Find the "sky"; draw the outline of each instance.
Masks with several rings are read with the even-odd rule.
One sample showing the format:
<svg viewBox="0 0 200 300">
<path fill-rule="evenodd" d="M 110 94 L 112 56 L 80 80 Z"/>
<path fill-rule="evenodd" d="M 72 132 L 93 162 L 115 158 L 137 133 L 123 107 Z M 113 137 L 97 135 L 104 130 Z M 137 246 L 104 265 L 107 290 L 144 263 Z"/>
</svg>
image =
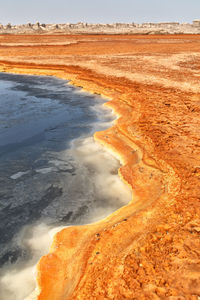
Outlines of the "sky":
<svg viewBox="0 0 200 300">
<path fill-rule="evenodd" d="M 150 22 L 161 22 L 170 21 L 187 22 L 191 23 L 195 19 L 200 19 L 200 0 L 0 0 L 0 23 L 5 24 L 9 23 L 14 24 L 24 24 L 29 22 L 34 23 L 38 21 L 42 23 L 72 23 L 83 22 L 94 23 L 133 22 L 137 23 Z"/>
</svg>

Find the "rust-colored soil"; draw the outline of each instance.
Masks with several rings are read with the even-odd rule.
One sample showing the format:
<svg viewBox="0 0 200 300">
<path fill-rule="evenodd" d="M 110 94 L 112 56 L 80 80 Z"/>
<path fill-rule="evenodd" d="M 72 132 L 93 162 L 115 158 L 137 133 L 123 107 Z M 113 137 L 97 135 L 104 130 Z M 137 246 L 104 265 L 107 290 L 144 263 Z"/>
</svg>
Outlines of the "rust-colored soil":
<svg viewBox="0 0 200 300">
<path fill-rule="evenodd" d="M 38 265 L 38 300 L 85 299 L 199 299 L 200 295 L 200 86 L 200 37 L 191 35 L 173 36 L 114 36 L 110 35 L 60 36 L 8 36 L 0 36 L 0 71 L 33 74 L 53 75 L 71 80 L 74 85 L 81 86 L 91 92 L 102 94 L 112 99 L 107 105 L 113 108 L 120 117 L 112 128 L 95 134 L 95 139 L 117 154 L 123 165 L 118 172 L 121 178 L 133 188 L 133 201 L 116 212 L 106 219 L 93 225 L 68 228 L 57 234 L 49 254 L 41 259 Z"/>
</svg>

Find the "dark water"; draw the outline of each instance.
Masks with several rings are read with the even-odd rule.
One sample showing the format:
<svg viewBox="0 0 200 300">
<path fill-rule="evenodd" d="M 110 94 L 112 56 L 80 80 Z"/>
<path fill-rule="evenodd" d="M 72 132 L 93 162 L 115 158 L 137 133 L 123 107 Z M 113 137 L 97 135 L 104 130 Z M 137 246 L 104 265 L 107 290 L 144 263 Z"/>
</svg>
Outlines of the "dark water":
<svg viewBox="0 0 200 300">
<path fill-rule="evenodd" d="M 72 140 L 81 136 L 88 136 L 100 118 L 107 118 L 100 113 L 98 117 L 94 107 L 102 103 L 102 99 L 78 92 L 64 81 L 49 77 L 40 77 L 0 74 L 0 248 L 0 265 L 9 260 L 15 260 L 21 251 L 12 248 L 8 251 L 6 246 L 21 227 L 42 217 L 48 218 L 50 223 L 74 221 L 88 208 L 85 200 L 84 189 L 79 185 L 75 185 L 76 193 L 72 192 L 65 188 L 69 182 L 73 186 L 73 178 L 77 172 L 77 167 L 73 157 L 68 156 L 66 160 L 60 159 L 59 153 L 69 148 Z M 106 121 L 110 121 L 109 115 Z"/>
<path fill-rule="evenodd" d="M 80 90 L 69 85 L 63 80 L 56 79 L 52 77 L 26 76 L 0 73 L 0 265 L 4 279 L 0 280 L 0 299 L 24 299 L 21 295 L 21 284 L 25 286 L 26 273 L 19 284 L 13 287 L 14 293 L 4 291 L 1 297 L 2 282 L 12 290 L 11 286 L 16 280 L 18 272 L 23 269 L 23 265 L 17 263 L 23 261 L 28 263 L 34 255 L 35 248 L 34 233 L 38 238 L 41 228 L 35 225 L 43 223 L 50 228 L 62 225 L 68 225 L 81 224 L 93 221 L 112 212 L 129 201 L 129 191 L 125 190 L 117 174 L 120 163 L 94 143 L 92 136 L 95 131 L 110 127 L 113 117 L 109 109 L 102 108 L 102 104 L 106 101 L 100 97 L 81 92 Z M 27 234 L 29 239 L 33 236 L 31 243 L 24 243 Z M 12 265 L 15 265 L 15 274 L 12 279 Z M 26 234 L 20 234 L 29 225 Z M 36 254 L 37 259 L 45 253 Z M 19 295 L 16 294 L 18 286 L 20 290 Z M 32 288 L 27 288 L 27 294 Z M 7 272 L 11 277 L 7 278 Z M 34 227 L 35 233 L 31 232 Z"/>
</svg>

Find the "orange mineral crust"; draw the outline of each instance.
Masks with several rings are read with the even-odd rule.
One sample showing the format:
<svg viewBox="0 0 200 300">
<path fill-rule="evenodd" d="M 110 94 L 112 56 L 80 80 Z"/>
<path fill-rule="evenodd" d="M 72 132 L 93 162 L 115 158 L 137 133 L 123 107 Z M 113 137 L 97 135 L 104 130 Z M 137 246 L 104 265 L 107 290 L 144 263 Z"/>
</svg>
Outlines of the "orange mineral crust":
<svg viewBox="0 0 200 300">
<path fill-rule="evenodd" d="M 73 227 L 64 229 L 56 235 L 48 255 L 42 257 L 38 264 L 37 285 L 37 300 L 94 299 L 199 299 L 200 295 L 200 85 L 200 35 L 155 36 L 113 35 L 42 36 L 2 35 L 0 39 L 0 71 L 27 74 L 51 75 L 70 80 L 72 84 L 83 87 L 87 91 L 100 94 L 111 99 L 106 105 L 112 108 L 118 117 L 113 127 L 102 132 L 97 132 L 94 138 L 120 159 L 122 165 L 118 175 L 133 189 L 133 197 L 131 202 L 100 222 L 90 225 Z"/>
</svg>

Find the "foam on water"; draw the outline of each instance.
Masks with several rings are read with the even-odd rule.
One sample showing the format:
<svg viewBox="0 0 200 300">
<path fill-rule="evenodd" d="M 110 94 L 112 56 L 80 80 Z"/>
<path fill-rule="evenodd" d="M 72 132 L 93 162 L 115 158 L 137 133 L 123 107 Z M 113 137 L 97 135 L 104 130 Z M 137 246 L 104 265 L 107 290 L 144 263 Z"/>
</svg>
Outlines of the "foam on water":
<svg viewBox="0 0 200 300">
<path fill-rule="evenodd" d="M 92 130 L 74 139 L 73 136 L 70 142 L 60 149 L 55 151 L 51 149 L 41 154 L 41 156 L 35 160 L 35 166 L 30 170 L 21 170 L 11 175 L 10 178 L 19 185 L 17 192 L 24 198 L 24 193 L 21 180 L 26 180 L 26 186 L 32 195 L 37 198 L 43 186 L 47 185 L 46 193 L 41 199 L 38 205 L 42 207 L 39 217 L 35 218 L 30 218 L 30 223 L 24 225 L 14 236 L 9 245 L 22 249 L 22 255 L 19 255 L 14 262 L 10 261 L 3 265 L 0 271 L 0 299 L 5 300 L 11 300 L 34 299 L 35 297 L 33 293 L 36 285 L 35 279 L 36 275 L 36 264 L 41 256 L 48 253 L 54 234 L 66 226 L 92 223 L 103 219 L 122 206 L 127 204 L 131 199 L 131 192 L 128 186 L 121 181 L 118 175 L 119 161 L 111 154 L 100 145 L 95 142 L 91 134 L 98 130 L 102 130 L 111 126 L 114 120 L 111 110 L 101 105 L 98 101 L 90 110 L 90 114 L 98 114 L 98 119 L 92 123 Z M 37 207 L 32 200 L 27 193 L 27 206 L 33 205 L 33 213 Z M 19 206 L 24 207 L 24 199 L 20 205 L 20 199 L 17 199 Z M 76 90 L 75 94 L 82 94 L 82 92 Z M 79 126 L 83 126 L 82 120 Z M 87 95 L 92 99 L 91 95 Z M 72 105 L 80 105 L 75 103 Z M 50 186 L 50 182 L 54 182 Z M 75 90 L 69 86 L 70 89 Z M 34 195 L 36 189 L 37 193 Z"/>
<path fill-rule="evenodd" d="M 24 227 L 21 231 L 15 238 L 15 242 L 19 244 L 24 247 L 28 247 L 32 253 L 32 257 L 30 260 L 26 261 L 20 259 L 14 264 L 10 264 L 6 265 L 2 268 L 0 273 L 1 277 L 0 283 L 1 283 L 0 295 L 0 299 L 4 300 L 22 300 L 34 290 L 36 285 L 36 264 L 40 257 L 48 252 L 50 246 L 52 242 L 54 235 L 64 227 L 58 227 L 52 228 L 44 224 L 36 224 L 33 226 L 28 226 Z"/>
<path fill-rule="evenodd" d="M 103 147 L 97 144 L 92 137 L 87 137 L 89 138 L 74 140 L 72 149 L 60 153 L 60 157 L 61 161 L 53 161 L 57 166 L 61 166 L 61 162 L 68 158 L 69 152 L 72 152 L 81 169 L 87 169 L 87 174 L 90 178 L 90 185 L 87 187 L 92 189 L 95 194 L 96 198 L 92 208 L 82 221 L 85 224 L 96 222 L 106 217 L 119 207 L 127 204 L 131 199 L 131 192 L 127 185 L 122 182 L 119 177 L 117 171 L 120 165 L 118 160 L 109 153 L 104 150 Z M 33 295 L 29 298 L 28 295 L 32 293 L 36 286 L 36 264 L 41 256 L 47 253 L 52 242 L 54 234 L 65 227 L 54 227 L 44 224 L 37 224 L 24 227 L 20 233 L 15 238 L 15 243 L 29 249 L 32 255 L 31 259 L 27 261 L 19 258 L 15 264 L 8 264 L 3 267 L 0 274 L 2 274 L 0 282 L 4 288 L 1 288 L 0 299 L 11 300 L 21 300 L 27 297 L 27 300 L 32 299 Z"/>
<path fill-rule="evenodd" d="M 30 171 L 27 171 L 23 172 L 18 172 L 10 176 L 10 178 L 15 180 L 23 176 L 24 175 L 28 174 L 29 172 Z"/>
</svg>

